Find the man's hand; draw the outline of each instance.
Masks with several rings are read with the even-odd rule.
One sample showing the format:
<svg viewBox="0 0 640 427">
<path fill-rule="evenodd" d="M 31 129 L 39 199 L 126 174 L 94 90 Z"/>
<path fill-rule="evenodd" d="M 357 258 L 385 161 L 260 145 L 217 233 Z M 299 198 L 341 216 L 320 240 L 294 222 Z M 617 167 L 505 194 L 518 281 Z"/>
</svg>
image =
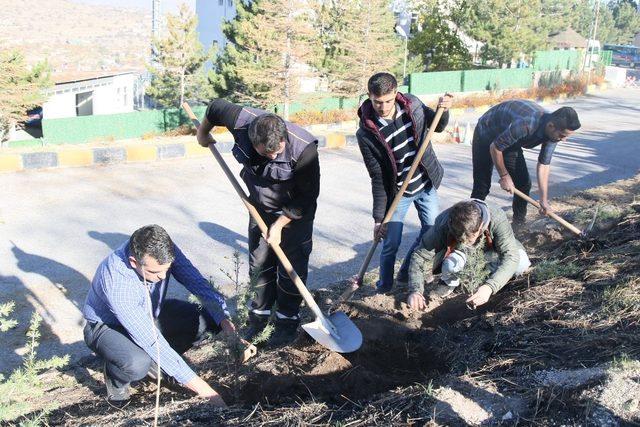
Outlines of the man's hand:
<svg viewBox="0 0 640 427">
<path fill-rule="evenodd" d="M 540 206 L 539 213 L 546 216 L 550 214 L 549 213 L 553 212 L 553 210 L 547 200 L 540 200 L 539 203 Z"/>
<path fill-rule="evenodd" d="M 228 408 L 227 404 L 225 402 L 220 395 L 216 393 L 216 394 L 209 397 L 209 401 L 215 406 L 221 408 Z"/>
<path fill-rule="evenodd" d="M 282 231 L 282 227 L 276 220 L 269 228 L 266 240 L 271 246 L 275 246 L 281 244 Z"/>
<path fill-rule="evenodd" d="M 267 241 L 270 245 L 278 245 L 281 243 L 282 233 L 282 229 L 289 224 L 292 220 L 285 215 L 281 215 L 269 228 L 265 237 Z"/>
<path fill-rule="evenodd" d="M 486 303 L 489 299 L 493 292 L 490 286 L 486 285 L 481 285 L 476 291 L 473 295 L 466 300 L 466 303 L 469 308 L 474 309 Z"/>
<path fill-rule="evenodd" d="M 200 146 L 207 148 L 210 144 L 215 144 L 216 142 L 212 135 L 210 134 L 200 136 L 199 134 L 197 139 Z"/>
<path fill-rule="evenodd" d="M 387 228 L 387 224 L 376 223 L 374 226 L 374 230 L 373 234 L 374 240 L 379 239 L 384 239 L 386 235 Z"/>
<path fill-rule="evenodd" d="M 232 335 L 236 334 L 236 329 L 232 322 L 228 319 L 227 320 L 226 318 L 221 321 L 219 325 L 223 333 L 227 335 Z"/>
<path fill-rule="evenodd" d="M 509 174 L 507 174 L 500 178 L 499 183 L 502 189 L 508 192 L 509 193 L 513 194 L 513 190 L 515 186 L 511 177 Z"/>
<path fill-rule="evenodd" d="M 222 397 L 201 378 L 197 376 L 183 385 L 191 390 L 195 392 L 199 397 L 207 399 L 217 407 L 226 408 L 227 406 Z"/>
<path fill-rule="evenodd" d="M 408 295 L 407 303 L 409 307 L 415 310 L 426 310 L 427 306 L 426 300 L 423 294 L 418 292 L 413 292 Z"/>
<path fill-rule="evenodd" d="M 452 106 L 453 95 L 446 93 L 441 97 L 440 96 L 439 101 L 437 107 L 440 107 L 446 109 L 450 109 Z"/>
</svg>

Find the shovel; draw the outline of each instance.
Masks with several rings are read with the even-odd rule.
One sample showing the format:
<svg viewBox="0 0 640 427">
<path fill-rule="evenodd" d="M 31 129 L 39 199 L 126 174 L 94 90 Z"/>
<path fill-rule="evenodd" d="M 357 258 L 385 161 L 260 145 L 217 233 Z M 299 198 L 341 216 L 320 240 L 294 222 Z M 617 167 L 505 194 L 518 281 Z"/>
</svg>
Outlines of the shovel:
<svg viewBox="0 0 640 427">
<path fill-rule="evenodd" d="M 417 169 L 426 150 L 429 145 L 430 141 L 444 111 L 444 108 L 438 107 L 434 118 L 428 132 L 419 149 L 415 157 L 404 181 L 394 198 L 381 224 L 381 228 L 390 221 L 408 185 Z M 366 255 L 362 265 L 357 275 L 353 280 L 348 289 L 344 291 L 338 300 L 335 306 L 350 299 L 353 294 L 357 291 L 362 284 L 363 279 L 369 264 L 380 240 L 380 236 L 376 236 L 373 241 Z"/>
<path fill-rule="evenodd" d="M 577 236 L 581 238 L 586 238 L 591 231 L 594 225 L 598 211 L 598 207 L 596 207 L 593 217 L 588 226 L 588 227 L 581 231 L 581 230 L 576 227 L 553 212 L 549 212 L 548 215 L 553 219 L 569 230 Z M 515 195 L 516 195 L 523 199 L 537 208 L 540 209 L 540 204 L 535 200 L 514 187 L 513 190 Z"/>
<path fill-rule="evenodd" d="M 313 322 L 302 325 L 303 329 L 317 342 L 330 350 L 342 353 L 354 352 L 362 346 L 362 335 L 358 328 L 347 316 L 344 312 L 335 312 L 328 317 L 324 315 L 279 245 L 271 245 L 272 249 L 300 293 L 305 302 L 316 318 Z M 210 144 L 209 148 L 246 207 L 250 214 L 257 223 L 263 235 L 267 236 L 268 228 L 257 210 L 251 203 L 240 185 L 215 146 L 215 144 Z M 201 125 L 187 103 L 182 103 L 184 108 L 196 128 Z"/>
</svg>

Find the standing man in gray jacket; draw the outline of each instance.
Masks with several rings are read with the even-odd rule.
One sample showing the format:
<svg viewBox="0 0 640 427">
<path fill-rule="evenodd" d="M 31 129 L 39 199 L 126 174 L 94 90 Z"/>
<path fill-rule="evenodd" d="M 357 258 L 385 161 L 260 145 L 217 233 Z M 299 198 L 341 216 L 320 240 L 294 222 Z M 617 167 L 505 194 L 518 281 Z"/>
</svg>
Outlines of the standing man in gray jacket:
<svg viewBox="0 0 640 427">
<path fill-rule="evenodd" d="M 299 312 L 302 297 L 269 245 L 279 245 L 304 283 L 307 278 L 309 257 L 312 249 L 313 224 L 319 195 L 320 175 L 316 138 L 304 129 L 273 114 L 259 109 L 238 105 L 222 99 L 215 99 L 210 104 L 197 132 L 198 142 L 205 147 L 215 142 L 209 132 L 215 126 L 224 126 L 234 137 L 233 155 L 243 167 L 240 174 L 248 189 L 250 199 L 269 228 L 267 236 L 263 236 L 256 222 L 250 216 L 248 235 L 250 277 L 256 281 L 256 296 L 251 302 L 249 340 L 263 330 L 274 308 L 275 330 L 269 341 L 269 345 L 281 345 L 293 340 L 300 321 Z"/>
<path fill-rule="evenodd" d="M 466 261 L 465 248 L 481 246 L 487 259 L 498 258 L 487 265 L 491 273 L 484 283 L 467 300 L 467 304 L 473 308 L 483 305 L 513 277 L 524 272 L 530 265 L 529 259 L 522 245 L 516 238 L 504 212 L 499 208 L 487 205 L 484 201 L 472 199 L 458 203 L 441 213 L 436 219 L 434 226 L 427 231 L 412 256 L 409 271 L 409 294 L 407 302 L 412 309 L 422 310 L 426 308 L 427 302 L 423 294 L 424 284 L 433 282 L 433 274 L 441 274 L 439 283 L 429 294 L 429 298 L 444 298 L 453 292 L 460 283 L 458 275 L 464 268 Z"/>
</svg>

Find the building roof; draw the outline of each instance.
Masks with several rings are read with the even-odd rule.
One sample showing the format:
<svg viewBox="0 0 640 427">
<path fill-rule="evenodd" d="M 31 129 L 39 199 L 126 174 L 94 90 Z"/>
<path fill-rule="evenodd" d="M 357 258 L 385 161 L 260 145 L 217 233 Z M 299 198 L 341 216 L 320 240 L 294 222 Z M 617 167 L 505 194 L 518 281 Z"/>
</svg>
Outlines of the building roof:
<svg viewBox="0 0 640 427">
<path fill-rule="evenodd" d="M 571 48 L 587 48 L 588 43 L 587 39 L 582 36 L 571 28 L 566 29 L 566 30 L 550 34 L 549 38 L 553 47 L 562 49 Z"/>
<path fill-rule="evenodd" d="M 55 84 L 65 84 L 90 80 L 94 80 L 116 76 L 127 74 L 138 74 L 142 72 L 139 70 L 109 70 L 111 71 L 102 70 L 100 71 L 73 71 L 53 73 L 52 75 L 52 79 Z"/>
</svg>

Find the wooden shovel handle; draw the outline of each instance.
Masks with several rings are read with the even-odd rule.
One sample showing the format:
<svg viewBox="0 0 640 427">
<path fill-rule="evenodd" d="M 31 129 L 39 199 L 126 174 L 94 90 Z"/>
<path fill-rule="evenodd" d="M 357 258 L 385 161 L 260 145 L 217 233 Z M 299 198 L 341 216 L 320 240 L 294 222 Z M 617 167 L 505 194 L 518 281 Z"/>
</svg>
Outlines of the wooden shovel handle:
<svg viewBox="0 0 640 427">
<path fill-rule="evenodd" d="M 223 171 L 246 207 L 251 217 L 255 220 L 264 236 L 268 235 L 268 227 L 255 207 L 252 205 L 244 191 L 215 146 L 215 144 L 210 144 L 209 149 L 213 154 Z M 294 269 L 284 252 L 279 245 L 270 245 L 272 249 L 294 283 L 308 307 L 310 308 L 316 317 L 325 318 L 312 296 L 299 276 Z M 195 127 L 198 128 L 200 123 L 188 104 L 185 101 L 182 105 Z"/>
<path fill-rule="evenodd" d="M 553 212 L 549 212 L 548 215 L 553 219 L 578 236 L 582 236 L 582 231 L 576 227 Z M 514 187 L 514 194 L 518 196 L 528 202 L 534 206 L 539 209 L 541 208 L 539 202 L 530 197 Z"/>
</svg>

